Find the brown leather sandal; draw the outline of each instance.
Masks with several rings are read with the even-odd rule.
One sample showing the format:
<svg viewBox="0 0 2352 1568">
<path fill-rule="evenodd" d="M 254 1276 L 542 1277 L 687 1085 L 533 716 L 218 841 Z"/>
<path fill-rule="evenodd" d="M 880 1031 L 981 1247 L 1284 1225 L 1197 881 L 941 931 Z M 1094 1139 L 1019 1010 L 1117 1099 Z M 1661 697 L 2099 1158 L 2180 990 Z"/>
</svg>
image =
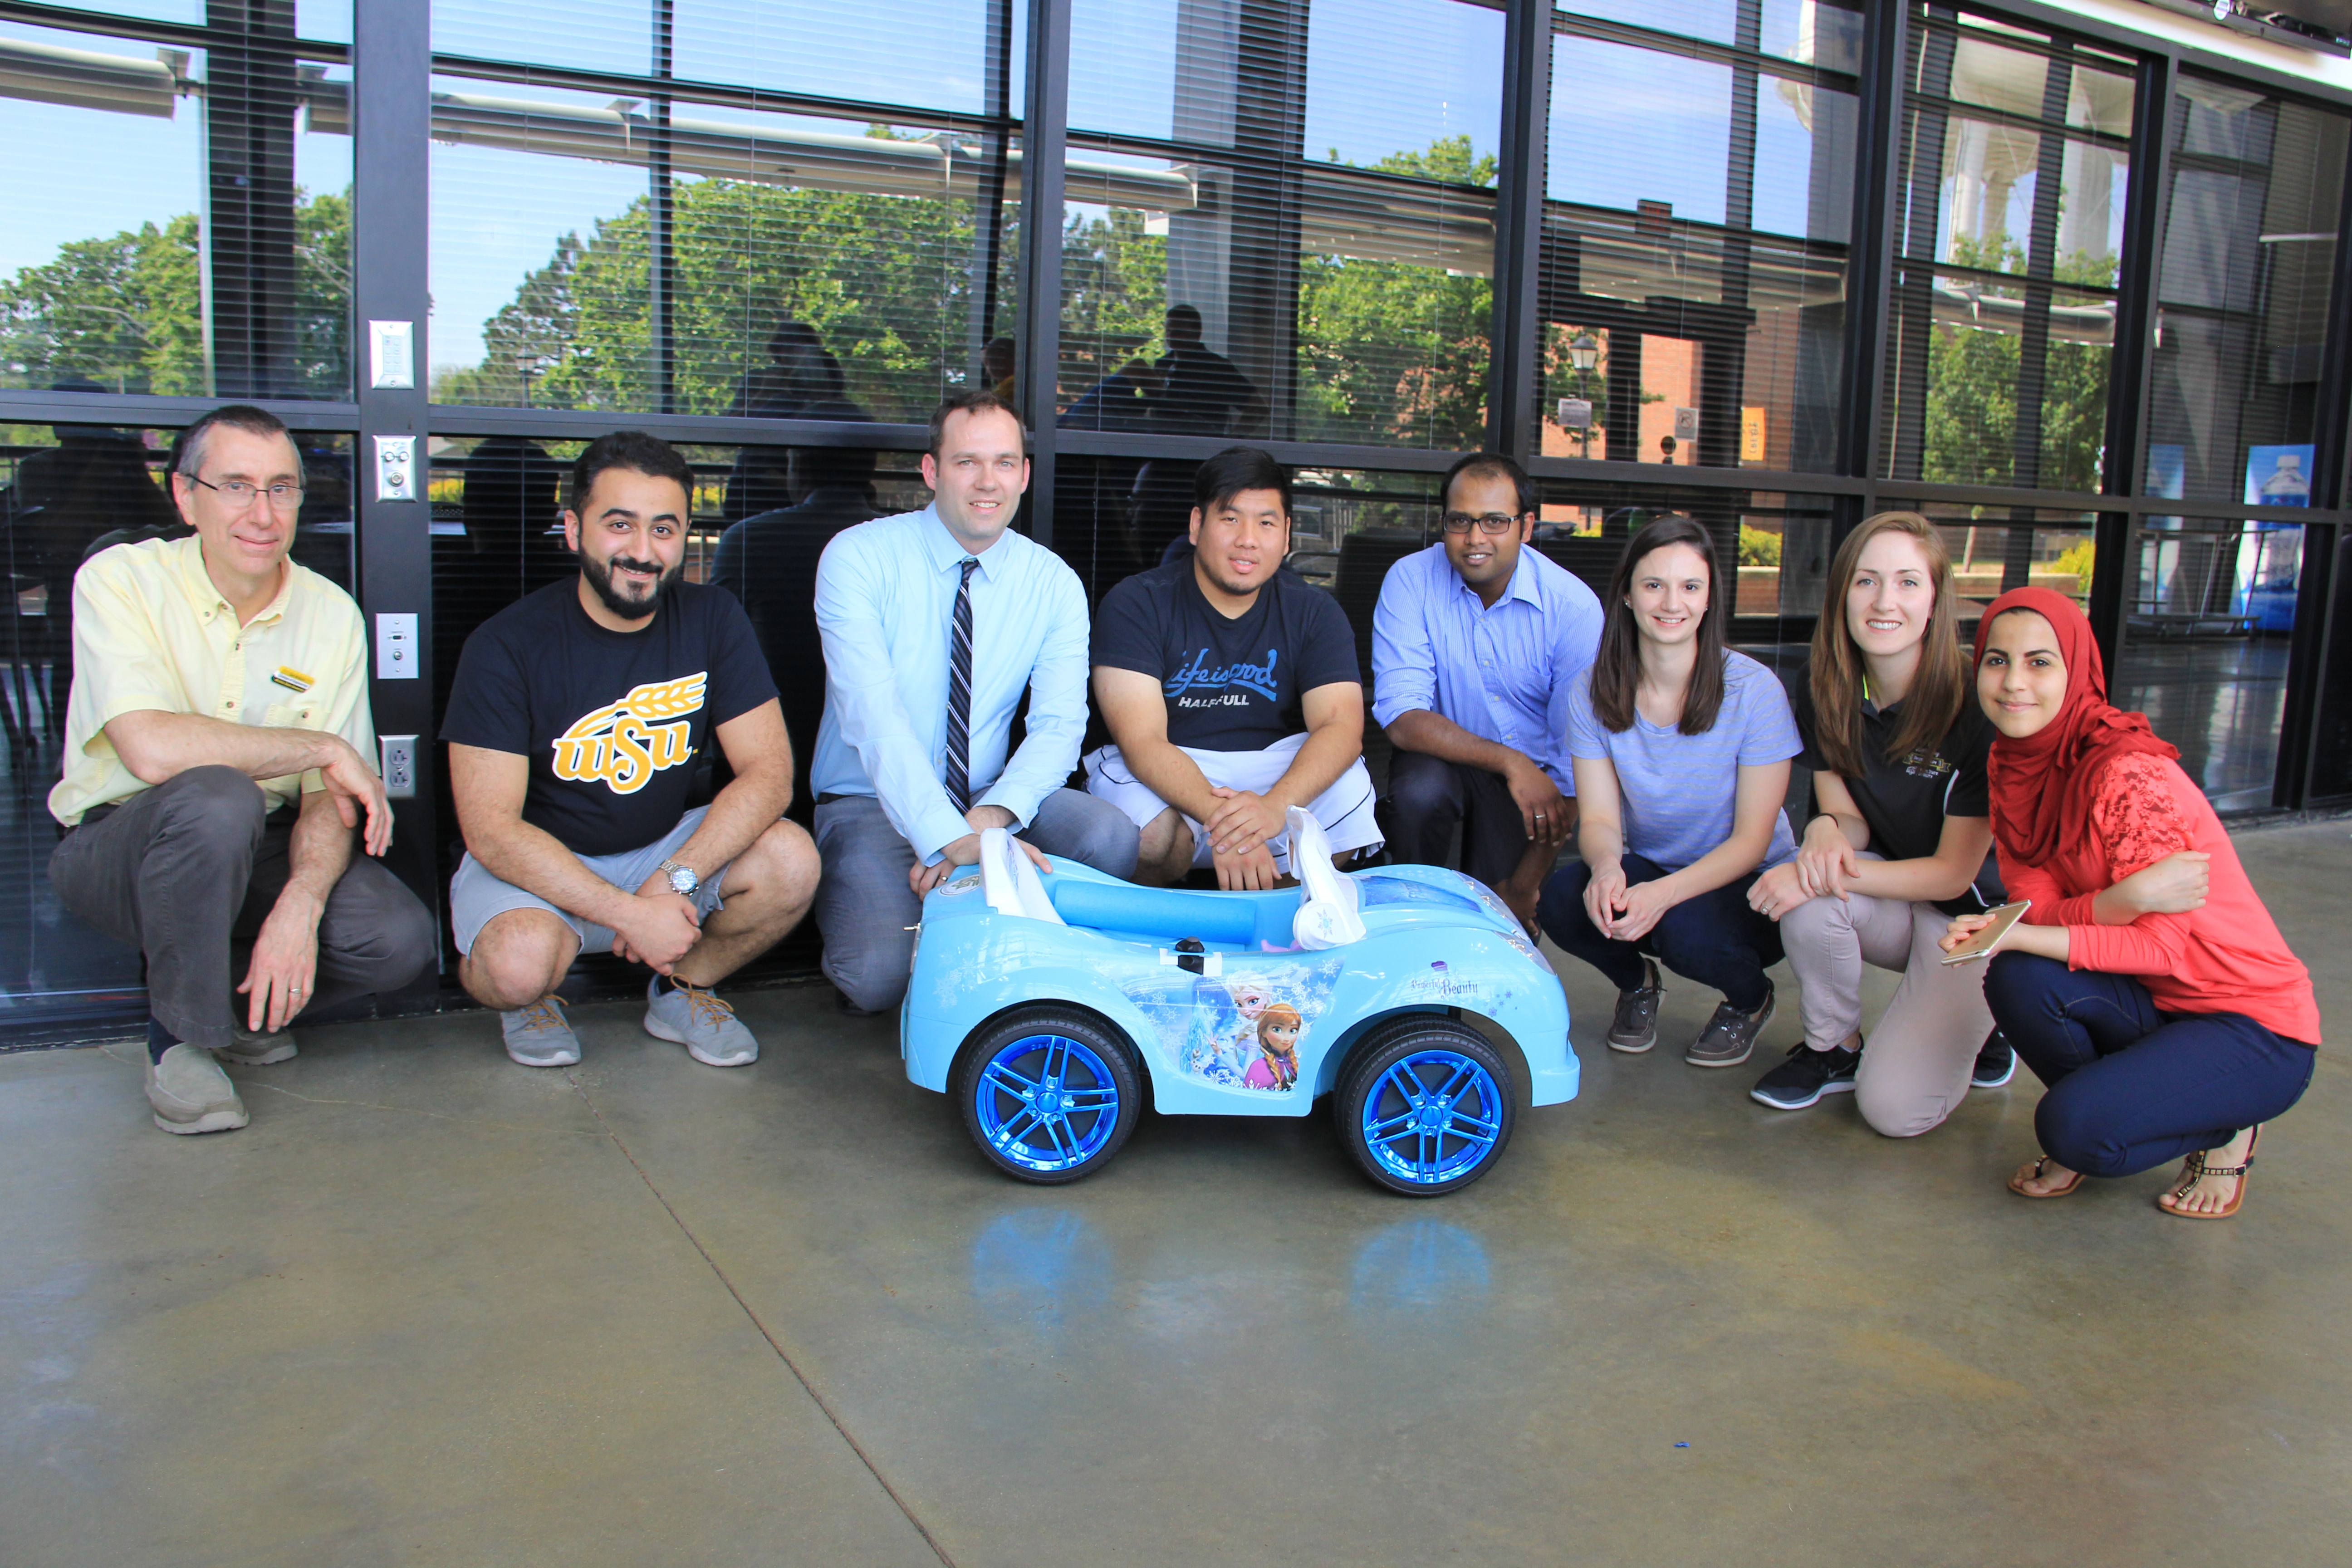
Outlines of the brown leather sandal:
<svg viewBox="0 0 2352 1568">
<path fill-rule="evenodd" d="M 2007 1184 L 2011 1191 L 2029 1199 L 2041 1200 L 2053 1199 L 2071 1194 L 2079 1188 L 2086 1178 L 2082 1172 L 2072 1172 L 2073 1180 L 2064 1185 L 2044 1192 L 2029 1192 L 2021 1183 L 2028 1180 L 2039 1180 L 2050 1160 L 2050 1156 L 2043 1154 L 2037 1157 L 2030 1175 L 2021 1177 L 2013 1175 Z"/>
<path fill-rule="evenodd" d="M 2206 1163 L 2206 1151 L 2192 1152 L 2184 1161 L 2181 1180 L 2165 1195 L 2172 1201 L 2158 1200 L 2158 1205 L 2164 1213 L 2185 1219 L 2215 1220 L 2231 1217 L 2238 1212 L 2246 1192 L 2248 1177 L 2261 1137 L 2261 1128 L 2257 1124 L 2242 1163 L 2235 1167 L 2212 1167 Z M 2200 1180 L 2208 1175 L 2236 1177 L 2237 1185 L 2225 1206 L 2210 1212 L 2189 1211 L 2176 1205 Z"/>
</svg>

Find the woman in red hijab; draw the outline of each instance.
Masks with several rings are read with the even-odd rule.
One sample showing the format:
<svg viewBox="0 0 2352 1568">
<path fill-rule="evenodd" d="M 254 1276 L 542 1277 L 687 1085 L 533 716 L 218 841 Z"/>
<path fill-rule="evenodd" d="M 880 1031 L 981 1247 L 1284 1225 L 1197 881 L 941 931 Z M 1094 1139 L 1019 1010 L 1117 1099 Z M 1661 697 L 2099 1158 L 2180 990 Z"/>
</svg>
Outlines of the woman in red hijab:
<svg viewBox="0 0 2352 1568">
<path fill-rule="evenodd" d="M 1979 625 L 1977 696 L 1998 732 L 1989 756 L 1991 820 L 2004 889 L 2032 905 L 1990 961 L 1984 993 L 1998 1025 L 2047 1089 L 2035 1115 L 2042 1154 L 2011 1177 L 2011 1189 L 2033 1199 L 2066 1195 L 2088 1175 L 2124 1176 L 2185 1156 L 2180 1179 L 2158 1202 L 2182 1217 L 2227 1218 L 2241 1205 L 2261 1125 L 2296 1102 L 2312 1076 L 2320 1025 L 2311 983 L 2252 889 L 2212 808 L 2141 716 L 2107 704 L 2101 659 L 2088 623 L 2072 600 L 2044 588 L 2024 588 L 2001 595 Z M 2136 912 L 2115 885 L 2168 857 L 2207 857 L 2208 889 L 2201 906 L 2179 913 Z M 1990 917 L 1958 917 L 1943 944 L 1952 947 Z"/>
</svg>

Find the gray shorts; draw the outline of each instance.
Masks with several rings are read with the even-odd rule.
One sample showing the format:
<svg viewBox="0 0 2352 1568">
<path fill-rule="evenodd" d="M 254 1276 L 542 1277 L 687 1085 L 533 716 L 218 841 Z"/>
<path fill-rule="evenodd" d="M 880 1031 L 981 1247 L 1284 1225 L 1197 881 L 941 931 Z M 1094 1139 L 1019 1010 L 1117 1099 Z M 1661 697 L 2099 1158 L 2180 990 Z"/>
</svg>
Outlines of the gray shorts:
<svg viewBox="0 0 2352 1568">
<path fill-rule="evenodd" d="M 515 909 L 546 910 L 570 926 L 580 938 L 582 952 L 610 952 L 615 934 L 610 929 L 586 921 L 528 891 L 498 879 L 467 853 L 452 879 L 450 896 L 453 933 L 460 953 L 468 952 L 481 930 L 494 918 Z M 689 810 L 667 836 L 638 849 L 611 855 L 577 857 L 588 870 L 621 889 L 635 894 L 663 863 L 685 845 L 701 823 L 708 807 Z M 721 868 L 701 882 L 693 900 L 702 920 L 724 907 L 720 892 L 726 868 Z"/>
</svg>

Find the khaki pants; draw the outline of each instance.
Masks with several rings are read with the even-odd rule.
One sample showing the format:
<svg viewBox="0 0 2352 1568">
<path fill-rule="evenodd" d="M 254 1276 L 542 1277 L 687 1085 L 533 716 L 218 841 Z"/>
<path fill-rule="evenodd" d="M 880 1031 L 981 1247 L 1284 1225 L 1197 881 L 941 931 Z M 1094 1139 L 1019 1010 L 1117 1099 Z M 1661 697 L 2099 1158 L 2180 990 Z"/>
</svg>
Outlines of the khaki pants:
<svg viewBox="0 0 2352 1568">
<path fill-rule="evenodd" d="M 1868 1037 L 1857 1074 L 1856 1099 L 1862 1115 L 1874 1130 L 1892 1137 L 1914 1137 L 1937 1126 L 1968 1093 L 1974 1059 L 1994 1026 L 1983 994 L 1984 963 L 1943 966 L 1937 943 L 1951 919 L 1934 906 L 1853 893 L 1845 900 L 1819 896 L 1792 910 L 1780 923 L 1786 955 L 1801 986 L 1800 1013 L 1807 1045 L 1824 1050 L 1843 1044 L 1861 1027 L 1861 986 L 1864 963 L 1903 974 L 1895 996 Z"/>
</svg>

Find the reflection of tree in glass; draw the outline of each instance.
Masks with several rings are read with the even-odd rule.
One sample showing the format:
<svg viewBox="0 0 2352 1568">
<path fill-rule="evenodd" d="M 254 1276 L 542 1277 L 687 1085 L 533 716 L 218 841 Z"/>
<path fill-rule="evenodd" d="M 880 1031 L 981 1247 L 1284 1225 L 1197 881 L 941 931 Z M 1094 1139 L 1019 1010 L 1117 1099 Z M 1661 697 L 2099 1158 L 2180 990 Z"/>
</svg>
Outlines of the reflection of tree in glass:
<svg viewBox="0 0 2352 1568">
<path fill-rule="evenodd" d="M 1931 482 L 2003 484 L 2014 479 L 2016 393 L 2021 339 L 2013 329 L 1937 324 L 1930 337 L 1922 479 Z M 2099 449 L 2103 444 L 2110 344 L 2070 342 L 2053 336 L 2049 345 L 2041 416 L 2042 456 L 2037 488 L 2088 491 L 2099 488 Z M 1957 237 L 1951 241 L 1951 265 L 2013 276 L 2026 272 L 2024 247 L 2007 236 L 1983 242 Z M 2053 268 L 2053 281 L 2061 285 L 2112 289 L 2116 281 L 2117 258 L 2078 252 L 2061 258 Z M 2001 281 L 1982 286 L 1988 298 L 2023 300 L 2021 285 Z"/>
<path fill-rule="evenodd" d="M 681 412 L 727 414 L 747 371 L 764 362 L 769 333 L 784 319 L 806 322 L 843 365 L 851 398 L 887 418 L 924 414 L 965 372 L 972 213 L 971 202 L 787 188 L 709 178 L 679 183 L 676 191 L 675 389 Z M 485 325 L 486 355 L 479 368 L 445 375 L 435 392 L 443 401 L 519 402 L 526 365 L 534 405 L 615 410 L 646 407 L 650 397 L 648 202 L 642 197 L 585 238 L 563 236 L 548 265 L 526 278 L 515 298 Z M 1013 268 L 1008 248 L 1002 285 L 1009 289 Z"/>
<path fill-rule="evenodd" d="M 1310 255 L 1301 258 L 1298 323 L 1298 434 L 1301 438 L 1384 438 L 1423 447 L 1476 447 L 1484 437 L 1491 280 L 1416 264 Z M 1400 152 L 1372 165 L 1381 173 L 1461 185 L 1492 187 L 1497 169 L 1494 155 L 1475 156 L 1467 134 L 1436 140 L 1426 152 Z"/>
<path fill-rule="evenodd" d="M 1436 267 L 1309 254 L 1301 259 L 1297 323 L 1297 434 L 1300 438 L 1378 439 L 1429 447 L 1475 447 L 1483 438 L 1491 286 L 1486 278 L 1454 276 Z M 1142 214 L 1115 207 L 1104 216 L 1073 220 L 1064 233 L 1064 400 L 1066 404 L 1158 339 L 1165 307 L 1166 239 L 1145 233 Z M 1381 173 L 1458 185 L 1492 186 L 1496 159 L 1474 155 L 1469 136 L 1441 138 L 1426 151 L 1393 153 L 1374 166 Z"/>
<path fill-rule="evenodd" d="M 24 268 L 0 287 L 0 375 L 26 385 L 47 385 L 68 376 L 86 377 L 113 391 L 163 395 L 205 395 L 210 389 L 202 310 L 201 227 L 191 213 L 106 237 L 67 243 L 49 263 Z M 294 395 L 349 396 L 348 323 L 351 294 L 350 197 L 347 192 L 311 196 L 298 193 L 292 300 Z"/>
</svg>

